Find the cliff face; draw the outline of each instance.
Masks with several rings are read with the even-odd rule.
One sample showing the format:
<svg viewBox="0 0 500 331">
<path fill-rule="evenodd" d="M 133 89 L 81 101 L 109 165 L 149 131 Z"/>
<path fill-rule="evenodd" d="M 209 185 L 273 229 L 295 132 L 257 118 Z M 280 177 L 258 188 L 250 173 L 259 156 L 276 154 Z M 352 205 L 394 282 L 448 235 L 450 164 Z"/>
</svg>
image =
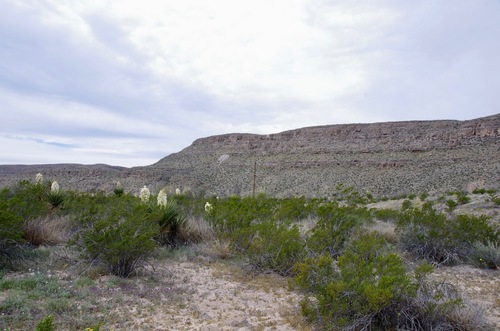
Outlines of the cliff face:
<svg viewBox="0 0 500 331">
<path fill-rule="evenodd" d="M 111 190 L 118 179 L 128 191 L 138 191 L 143 185 L 148 185 L 154 191 L 166 186 L 172 190 L 176 188 L 186 191 L 223 196 L 234 194 L 252 194 L 255 170 L 256 191 L 276 196 L 302 195 L 311 196 L 327 196 L 333 193 L 338 182 L 353 187 L 362 192 L 368 191 L 377 196 L 390 196 L 416 192 L 442 193 L 447 191 L 472 189 L 476 186 L 491 188 L 500 188 L 500 114 L 468 121 L 421 121 L 366 124 L 333 125 L 304 128 L 268 135 L 242 134 L 227 134 L 198 139 L 190 146 L 178 153 L 172 154 L 150 166 L 130 169 L 104 166 L 54 165 L 41 170 L 32 166 L 0 166 L 0 185 L 12 184 L 13 180 L 34 178 L 36 173 L 45 170 L 49 178 L 54 178 L 71 188 L 82 190 L 97 189 Z"/>
</svg>

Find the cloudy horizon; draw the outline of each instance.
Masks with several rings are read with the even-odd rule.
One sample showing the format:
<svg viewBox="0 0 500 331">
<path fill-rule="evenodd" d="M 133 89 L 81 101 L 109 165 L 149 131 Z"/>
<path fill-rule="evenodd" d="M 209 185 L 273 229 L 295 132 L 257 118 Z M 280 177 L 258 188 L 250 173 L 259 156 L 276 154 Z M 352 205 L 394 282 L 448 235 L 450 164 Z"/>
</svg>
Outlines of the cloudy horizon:
<svg viewBox="0 0 500 331">
<path fill-rule="evenodd" d="M 500 113 L 500 58 L 500 0 L 410 1 L 380 0 L 347 1 L 309 0 L 204 1 L 200 0 L 171 1 L 137 0 L 107 1 L 46 0 L 32 1 L 0 0 L 0 107 L 0 164 L 97 163 L 131 167 L 152 164 L 169 154 L 181 151 L 198 138 L 233 132 L 267 134 L 316 125 L 417 120 L 466 120 Z"/>
</svg>

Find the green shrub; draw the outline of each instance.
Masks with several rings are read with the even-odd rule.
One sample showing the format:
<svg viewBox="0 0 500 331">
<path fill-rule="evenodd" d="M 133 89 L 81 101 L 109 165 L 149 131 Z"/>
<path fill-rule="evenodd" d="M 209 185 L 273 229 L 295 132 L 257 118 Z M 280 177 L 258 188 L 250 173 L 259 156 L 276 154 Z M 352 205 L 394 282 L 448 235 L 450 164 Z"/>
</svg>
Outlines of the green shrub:
<svg viewBox="0 0 500 331">
<path fill-rule="evenodd" d="M 486 193 L 486 189 L 484 188 L 478 188 L 474 189 L 472 193 L 475 194 L 484 194 Z"/>
<path fill-rule="evenodd" d="M 402 203 L 401 210 L 404 211 L 410 208 L 412 205 L 411 201 L 409 199 L 405 199 Z"/>
<path fill-rule="evenodd" d="M 339 183 L 336 187 L 335 197 L 337 201 L 342 201 L 346 202 L 349 206 L 366 205 L 370 200 L 370 198 L 359 193 L 354 188 L 349 186 L 345 186 L 343 183 Z"/>
<path fill-rule="evenodd" d="M 296 225 L 289 227 L 285 225 L 280 225 L 273 221 L 264 221 L 251 227 L 255 232 L 255 236 L 248 249 L 245 253 L 249 260 L 251 265 L 259 269 L 264 269 L 271 270 L 281 275 L 288 276 L 292 274 L 294 265 L 298 262 L 303 260 L 306 253 L 304 249 L 304 244 L 301 238 L 298 227 Z"/>
<path fill-rule="evenodd" d="M 474 309 L 474 307 L 466 307 L 458 291 L 450 284 L 430 282 L 425 278 L 432 270 L 432 265 L 423 264 L 416 268 L 413 276 L 407 273 L 403 260 L 393 252 L 381 237 L 367 233 L 349 244 L 343 255 L 339 256 L 337 262 L 327 255 L 305 259 L 296 266 L 297 274 L 294 282 L 310 293 L 301 303 L 302 312 L 311 322 L 315 322 L 320 329 L 325 330 L 480 330 L 484 325 L 483 319 L 479 311 L 464 316 L 460 315 L 465 308 Z M 315 300 L 309 299 L 312 294 Z"/>
<path fill-rule="evenodd" d="M 0 270 L 7 266 L 11 267 L 15 261 L 23 257 L 23 250 L 20 244 L 22 241 L 23 231 L 21 218 L 13 211 L 11 209 L 10 202 L 7 196 L 9 192 L 7 189 L 0 192 Z"/>
<path fill-rule="evenodd" d="M 36 331 L 54 331 L 53 318 L 53 316 L 52 315 L 48 315 L 42 319 L 37 325 L 36 327 Z"/>
<path fill-rule="evenodd" d="M 12 212 L 25 221 L 38 218 L 43 218 L 48 215 L 50 211 L 48 202 L 46 201 L 48 191 L 50 193 L 50 183 L 42 184 L 33 184 L 28 181 L 20 181 L 13 189 L 7 193 L 8 195 L 9 205 Z"/>
<path fill-rule="evenodd" d="M 152 219 L 151 213 L 145 205 L 139 203 L 139 199 L 134 199 L 132 205 L 125 199 L 115 197 L 113 205 L 107 206 L 107 210 L 96 213 L 96 219 L 88 223 L 85 230 L 77 234 L 75 242 L 83 251 L 85 257 L 101 262 L 113 274 L 122 277 L 129 277 L 137 268 L 142 267 L 155 251 L 157 244 L 153 238 L 159 234 L 159 226 L 156 220 Z"/>
<path fill-rule="evenodd" d="M 327 253 L 334 258 L 343 253 L 346 244 L 354 232 L 366 221 L 371 219 L 370 212 L 365 208 L 358 208 L 354 206 L 349 206 L 341 207 L 334 203 L 326 203 L 319 207 L 317 213 L 319 219 L 315 227 L 311 230 L 311 234 L 306 243 L 308 251 L 313 254 L 320 255 Z"/>
<path fill-rule="evenodd" d="M 461 205 L 469 203 L 471 199 L 466 195 L 460 195 L 457 197 L 457 201 L 459 205 Z"/>
<path fill-rule="evenodd" d="M 398 218 L 399 212 L 399 211 L 392 209 L 376 209 L 378 210 L 373 210 L 373 215 L 376 219 L 384 221 L 395 220 Z"/>
<path fill-rule="evenodd" d="M 451 212 L 458 206 L 458 202 L 452 199 L 447 199 L 445 203 L 447 208 L 448 213 L 449 212 Z"/>
<path fill-rule="evenodd" d="M 478 241 L 485 243 L 489 241 L 497 242 L 499 237 L 498 232 L 489 225 L 487 217 L 483 216 L 478 217 L 466 215 L 460 215 L 453 218 L 449 218 L 445 215 L 437 212 L 429 205 L 424 205 L 423 209 L 412 208 L 401 214 L 398 220 L 396 230 L 400 235 L 400 243 L 404 249 L 410 252 L 418 259 L 426 259 L 434 263 L 441 264 L 455 264 L 467 258 L 473 244 Z"/>
<path fill-rule="evenodd" d="M 393 320 L 395 312 L 388 312 L 388 308 L 393 306 L 395 302 L 399 302 L 411 289 L 411 278 L 406 275 L 404 263 L 400 257 L 389 251 L 383 239 L 374 235 L 363 235 L 348 246 L 343 255 L 339 256 L 336 265 L 331 257 L 327 255 L 307 260 L 297 266 L 298 271 L 297 282 L 304 288 L 312 290 L 317 301 L 313 302 L 305 300 L 301 303 L 304 314 L 311 320 L 319 321 L 325 329 L 350 329 L 355 330 L 368 329 L 373 326 L 387 327 L 387 321 Z"/>
</svg>

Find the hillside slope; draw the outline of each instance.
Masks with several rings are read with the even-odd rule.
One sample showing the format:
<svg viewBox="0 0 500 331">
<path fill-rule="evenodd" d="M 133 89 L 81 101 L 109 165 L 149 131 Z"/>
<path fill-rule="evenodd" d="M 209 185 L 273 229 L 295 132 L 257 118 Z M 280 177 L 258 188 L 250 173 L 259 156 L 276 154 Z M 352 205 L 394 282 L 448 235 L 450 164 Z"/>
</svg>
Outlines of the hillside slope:
<svg viewBox="0 0 500 331">
<path fill-rule="evenodd" d="M 368 191 L 377 196 L 394 196 L 412 192 L 440 193 L 453 190 L 467 190 L 477 186 L 500 189 L 500 114 L 491 116 L 467 121 L 416 121 L 363 124 L 330 125 L 304 128 L 267 135 L 245 134 L 226 134 L 197 139 L 192 145 L 177 153 L 172 154 L 147 167 L 123 168 L 100 165 L 91 166 L 73 165 L 17 166 L 0 166 L 0 186 L 10 185 L 20 179 L 32 179 L 37 172 L 45 173 L 47 178 L 54 178 L 67 187 L 82 190 L 100 189 L 111 190 L 118 179 L 127 191 L 137 191 L 144 185 L 148 185 L 154 192 L 165 186 L 172 190 L 179 188 L 184 191 L 223 196 L 234 194 L 252 195 L 255 169 L 256 192 L 277 196 L 301 195 L 312 196 L 327 196 L 333 193 L 338 182 L 353 187 L 362 192 Z"/>
</svg>

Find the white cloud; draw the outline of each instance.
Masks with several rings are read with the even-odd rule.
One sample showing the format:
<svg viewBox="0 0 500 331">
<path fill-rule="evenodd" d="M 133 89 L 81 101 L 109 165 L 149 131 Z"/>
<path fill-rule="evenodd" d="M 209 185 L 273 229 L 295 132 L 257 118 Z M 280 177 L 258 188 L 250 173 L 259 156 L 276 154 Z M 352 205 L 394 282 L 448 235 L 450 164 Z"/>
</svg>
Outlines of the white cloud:
<svg viewBox="0 0 500 331">
<path fill-rule="evenodd" d="M 83 163 L 112 161 L 116 164 L 151 163 L 167 154 L 181 150 L 198 137 L 229 132 L 269 133 L 312 125 L 411 119 L 472 118 L 497 113 L 500 106 L 496 87 L 500 86 L 500 62 L 497 55 L 500 51 L 500 2 L 493 0 L 464 0 L 452 3 L 431 1 L 405 2 L 390 0 L 353 1 L 303 0 L 259 0 L 248 2 L 224 0 L 166 0 L 80 1 L 74 0 L 12 1 L 4 0 L 0 21 L 0 121 L 1 137 L 39 160 L 41 156 L 39 152 L 29 153 L 35 145 L 43 152 L 47 148 L 63 162 L 70 159 Z M 2 146 L 0 163 L 28 159 L 15 151 Z"/>
</svg>

